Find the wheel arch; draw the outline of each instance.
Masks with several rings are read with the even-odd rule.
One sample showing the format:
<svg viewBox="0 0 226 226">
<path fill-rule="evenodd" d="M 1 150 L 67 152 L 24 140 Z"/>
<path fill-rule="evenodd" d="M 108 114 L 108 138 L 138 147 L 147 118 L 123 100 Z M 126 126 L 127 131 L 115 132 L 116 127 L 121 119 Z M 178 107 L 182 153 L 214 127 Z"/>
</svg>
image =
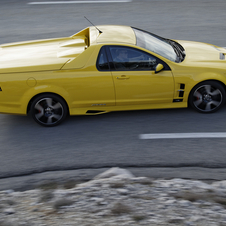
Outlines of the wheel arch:
<svg viewBox="0 0 226 226">
<path fill-rule="evenodd" d="M 44 94 L 50 94 L 55 95 L 60 98 L 64 101 L 67 107 L 68 113 L 69 114 L 70 114 L 69 107 L 67 101 L 64 99 L 66 98 L 64 98 L 60 95 L 56 93 L 52 92 L 41 92 L 43 93 L 39 93 L 33 96 L 28 103 L 27 108 L 27 112 L 26 110 L 27 114 L 28 114 L 30 110 L 32 102 L 33 102 L 33 100 L 39 96 L 40 96 Z"/>
<path fill-rule="evenodd" d="M 206 80 L 200 81 L 191 88 L 189 92 L 188 99 L 188 103 L 189 101 L 189 99 L 192 92 L 195 87 L 204 82 L 216 82 L 220 84 L 221 84 L 225 91 L 226 93 L 226 84 L 219 80 L 215 79 L 208 79 Z"/>
<path fill-rule="evenodd" d="M 201 81 L 194 86 L 193 87 L 190 91 L 188 98 L 188 106 L 191 107 L 199 112 L 206 113 L 210 113 L 218 111 L 225 103 L 226 99 L 226 85 L 221 81 L 214 79 L 209 79 L 207 80 Z M 212 93 L 205 88 L 202 88 L 207 85 L 212 86 L 213 86 L 214 90 L 218 90 L 217 92 L 213 91 Z M 193 94 L 196 93 L 196 95 Z M 203 89 L 205 90 L 200 90 Z"/>
</svg>

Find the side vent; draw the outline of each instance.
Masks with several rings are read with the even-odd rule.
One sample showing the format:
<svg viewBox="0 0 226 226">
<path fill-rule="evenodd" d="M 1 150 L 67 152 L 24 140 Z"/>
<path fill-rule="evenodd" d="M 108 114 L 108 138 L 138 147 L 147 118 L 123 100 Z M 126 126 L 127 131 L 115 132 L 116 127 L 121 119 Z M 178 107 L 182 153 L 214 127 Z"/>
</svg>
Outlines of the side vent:
<svg viewBox="0 0 226 226">
<path fill-rule="evenodd" d="M 0 91 L 2 91 L 1 87 L 0 86 Z"/>
<path fill-rule="evenodd" d="M 182 102 L 184 100 L 182 99 L 174 99 L 173 102 Z"/>
<path fill-rule="evenodd" d="M 175 102 L 182 102 L 183 101 L 185 86 L 186 85 L 181 83 L 178 90 L 177 89 L 178 93 L 175 95 L 179 95 L 177 97 L 179 98 L 176 98 L 172 101 Z"/>
<path fill-rule="evenodd" d="M 180 90 L 178 90 L 179 92 L 179 97 L 183 97 L 184 95 L 185 84 L 180 84 Z"/>
</svg>

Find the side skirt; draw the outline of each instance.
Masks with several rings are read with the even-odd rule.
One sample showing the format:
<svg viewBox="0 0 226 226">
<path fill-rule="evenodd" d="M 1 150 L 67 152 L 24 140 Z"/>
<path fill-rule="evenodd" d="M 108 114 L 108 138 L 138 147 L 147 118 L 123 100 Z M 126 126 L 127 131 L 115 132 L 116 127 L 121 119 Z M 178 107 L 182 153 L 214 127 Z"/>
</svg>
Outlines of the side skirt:
<svg viewBox="0 0 226 226">
<path fill-rule="evenodd" d="M 180 108 L 185 108 L 188 106 L 187 102 L 172 102 L 174 103 L 161 104 L 143 105 L 134 105 L 116 106 L 108 106 L 110 107 L 104 106 L 98 106 L 90 107 L 89 109 L 85 108 L 78 108 L 70 109 L 70 115 L 94 115 L 107 113 L 113 111 L 121 111 L 140 110 L 157 109 L 161 109 Z"/>
</svg>

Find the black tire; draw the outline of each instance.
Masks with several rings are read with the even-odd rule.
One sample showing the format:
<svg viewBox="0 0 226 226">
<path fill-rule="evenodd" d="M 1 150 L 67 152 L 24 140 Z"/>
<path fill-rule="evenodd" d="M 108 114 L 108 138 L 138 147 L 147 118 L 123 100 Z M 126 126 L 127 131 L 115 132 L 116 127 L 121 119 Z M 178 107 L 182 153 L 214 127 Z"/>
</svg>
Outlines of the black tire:
<svg viewBox="0 0 226 226">
<path fill-rule="evenodd" d="M 64 100 L 58 96 L 53 94 L 43 94 L 38 96 L 32 101 L 31 108 L 31 114 L 34 120 L 39 124 L 43 126 L 50 127 L 58 125 L 67 117 L 68 113 L 68 109 L 66 104 Z"/>
<path fill-rule="evenodd" d="M 199 112 L 206 113 L 211 113 L 215 112 L 221 108 L 225 103 L 226 96 L 224 87 L 218 82 L 214 81 L 206 81 L 200 83 L 193 88 L 189 96 L 189 105 Z"/>
</svg>

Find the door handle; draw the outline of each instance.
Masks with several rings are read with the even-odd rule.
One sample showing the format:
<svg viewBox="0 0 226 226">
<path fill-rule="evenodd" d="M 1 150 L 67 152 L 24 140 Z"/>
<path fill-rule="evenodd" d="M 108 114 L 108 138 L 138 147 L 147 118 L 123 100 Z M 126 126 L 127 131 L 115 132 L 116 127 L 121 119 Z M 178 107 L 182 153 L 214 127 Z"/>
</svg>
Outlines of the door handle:
<svg viewBox="0 0 226 226">
<path fill-rule="evenodd" d="M 119 76 L 121 77 L 117 77 L 117 79 L 121 80 L 125 80 L 130 78 L 131 77 L 124 75 Z"/>
</svg>

